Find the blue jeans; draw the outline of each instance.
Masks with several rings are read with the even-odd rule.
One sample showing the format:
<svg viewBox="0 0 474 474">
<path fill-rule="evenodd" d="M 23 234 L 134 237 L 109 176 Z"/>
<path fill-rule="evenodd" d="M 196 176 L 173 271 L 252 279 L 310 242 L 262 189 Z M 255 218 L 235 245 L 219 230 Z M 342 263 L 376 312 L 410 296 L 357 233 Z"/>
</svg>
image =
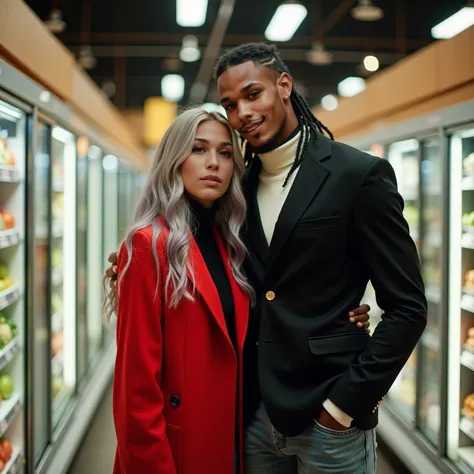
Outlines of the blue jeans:
<svg viewBox="0 0 474 474">
<path fill-rule="evenodd" d="M 245 434 L 245 474 L 376 474 L 376 443 L 375 430 L 364 431 L 354 427 L 341 432 L 329 429 L 315 422 L 304 432 L 297 437 L 286 437 L 279 433 L 272 425 L 262 403 Z"/>
</svg>

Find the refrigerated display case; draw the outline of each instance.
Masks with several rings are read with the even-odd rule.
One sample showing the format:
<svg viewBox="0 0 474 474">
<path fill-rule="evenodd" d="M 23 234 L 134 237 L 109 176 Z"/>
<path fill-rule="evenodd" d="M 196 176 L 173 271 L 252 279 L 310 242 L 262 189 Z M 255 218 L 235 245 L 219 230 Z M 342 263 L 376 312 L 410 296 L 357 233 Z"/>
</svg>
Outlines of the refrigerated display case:
<svg viewBox="0 0 474 474">
<path fill-rule="evenodd" d="M 0 460 L 0 466 L 4 466 L 4 472 L 21 472 L 21 459 L 24 454 L 24 439 L 25 375 L 24 370 L 25 304 L 24 300 L 25 276 L 25 251 L 24 247 L 25 231 L 25 155 L 27 140 L 27 115 L 20 109 L 0 99 L 0 435 L 1 439 Z"/>
<path fill-rule="evenodd" d="M 51 257 L 49 233 L 50 213 L 50 177 L 51 157 L 50 153 L 51 139 L 51 127 L 43 121 L 35 123 L 36 147 L 36 152 L 34 160 L 34 188 L 33 192 L 34 200 L 34 253 L 33 278 L 34 284 L 33 297 L 35 310 L 32 329 L 34 345 L 33 369 L 33 385 L 35 389 L 35 395 L 33 399 L 33 426 L 34 466 L 38 463 L 44 454 L 50 442 L 50 415 L 51 407 L 50 400 L 51 388 L 49 370 L 51 358 L 51 350 L 49 336 L 50 319 L 49 314 L 49 262 Z"/>
<path fill-rule="evenodd" d="M 405 215 L 418 249 L 428 308 L 427 315 L 427 326 L 412 357 L 389 392 L 386 402 L 380 406 L 378 435 L 393 448 L 396 454 L 412 472 L 474 474 L 474 100 L 399 123 L 386 126 L 362 136 L 352 138 L 348 144 L 367 151 L 371 143 L 380 143 L 388 148 L 388 157 L 396 172 L 399 190 L 405 201 Z M 408 393 L 411 399 L 408 405 L 401 400 Z"/>
<path fill-rule="evenodd" d="M 103 207 L 108 211 L 103 213 L 104 257 L 103 261 L 105 266 L 108 257 L 111 252 L 117 251 L 118 242 L 119 238 L 118 201 L 119 186 L 118 179 L 118 160 L 116 156 L 108 154 L 102 159 L 103 175 Z"/>
<path fill-rule="evenodd" d="M 89 285 L 87 292 L 87 331 L 88 365 L 91 366 L 99 355 L 103 344 L 103 336 L 104 326 L 101 314 L 102 298 L 102 288 L 103 266 L 105 261 L 103 253 L 103 234 L 102 230 L 103 220 L 103 211 L 102 202 L 103 186 L 102 149 L 96 145 L 90 145 L 88 152 L 88 163 L 89 171 L 87 188 L 88 192 L 87 201 L 88 212 L 87 257 L 87 281 L 98 283 Z"/>
<path fill-rule="evenodd" d="M 121 163 L 118 170 L 118 184 L 120 191 L 118 197 L 119 201 L 118 206 L 118 237 L 120 240 L 124 238 L 129 225 L 129 221 L 132 195 L 132 177 L 130 171 L 130 167 L 122 163 Z"/>
<path fill-rule="evenodd" d="M 434 446 L 438 446 L 440 439 L 441 419 L 442 367 L 442 356 L 443 306 L 442 289 L 446 270 L 443 257 L 444 213 L 444 199 L 445 193 L 443 191 L 441 145 L 439 137 L 425 138 L 421 143 L 421 178 L 420 182 L 421 196 L 421 229 L 420 256 L 422 273 L 425 284 L 425 290 L 428 306 L 427 325 L 417 349 L 419 353 L 418 414 L 418 422 L 421 430 L 426 437 Z"/>
<path fill-rule="evenodd" d="M 94 126 L 88 124 L 62 101 L 4 61 L 0 59 L 0 472 L 7 474 L 44 474 L 66 472 L 90 420 L 111 380 L 115 353 L 114 327 L 104 328 L 101 314 L 102 298 L 102 278 L 108 254 L 118 248 L 118 232 L 119 204 L 121 225 L 128 226 L 133 192 L 130 165 L 124 166 L 117 157 L 129 152 L 110 135 L 106 137 Z M 125 187 L 121 190 L 117 176 L 118 167 L 125 170 Z M 13 448 L 9 454 L 9 442 Z"/>
<path fill-rule="evenodd" d="M 362 303 L 368 304 L 371 309 L 369 313 L 370 317 L 370 332 L 373 332 L 381 321 L 383 312 L 377 303 L 376 298 L 375 291 L 371 282 L 369 281 L 364 295 L 362 299 Z M 378 143 L 374 143 L 369 146 L 367 150 L 363 150 L 367 153 L 377 157 L 381 159 L 385 159 L 385 147 Z"/>
<path fill-rule="evenodd" d="M 54 429 L 58 424 L 73 396 L 76 388 L 76 203 L 76 145 L 74 135 L 63 128 L 54 125 L 52 129 L 51 155 L 52 177 L 52 236 L 51 284 L 52 288 L 51 303 L 51 344 L 52 424 Z"/>
<path fill-rule="evenodd" d="M 474 472 L 474 268 L 474 196 L 474 125 L 473 127 L 455 132 L 451 137 L 451 167 L 450 268 L 448 370 L 448 456 L 468 473 Z"/>
<path fill-rule="evenodd" d="M 76 309 L 77 353 L 77 383 L 80 384 L 86 374 L 88 367 L 87 321 L 88 299 L 87 262 L 88 264 L 87 256 L 88 248 L 87 244 L 88 224 L 88 191 L 87 187 L 88 179 L 88 155 L 89 142 L 86 136 L 80 136 L 77 141 L 77 162 L 76 175 L 77 191 L 76 196 L 77 200 L 76 207 L 77 214 L 76 223 L 76 282 L 77 286 L 76 291 L 76 299 L 77 305 Z"/>
<path fill-rule="evenodd" d="M 108 266 L 107 260 L 109 255 L 118 250 L 119 242 L 119 223 L 118 212 L 119 214 L 118 194 L 120 189 L 118 179 L 118 167 L 119 163 L 117 157 L 108 153 L 102 160 L 103 176 L 103 231 L 104 240 L 103 241 L 103 256 L 102 260 L 103 264 L 102 274 Z M 114 338 L 113 332 L 109 330 L 104 333 L 104 341 L 107 342 Z M 112 318 L 111 325 L 115 325 L 115 320 Z"/>
<path fill-rule="evenodd" d="M 419 145 L 418 141 L 414 139 L 408 139 L 390 144 L 388 151 L 388 159 L 394 169 L 400 193 L 404 200 L 404 216 L 409 226 L 409 232 L 418 247 L 420 234 L 420 201 L 419 188 L 420 168 Z M 390 390 L 387 399 L 394 409 L 411 424 L 415 423 L 416 395 L 417 348 L 415 349 Z"/>
</svg>

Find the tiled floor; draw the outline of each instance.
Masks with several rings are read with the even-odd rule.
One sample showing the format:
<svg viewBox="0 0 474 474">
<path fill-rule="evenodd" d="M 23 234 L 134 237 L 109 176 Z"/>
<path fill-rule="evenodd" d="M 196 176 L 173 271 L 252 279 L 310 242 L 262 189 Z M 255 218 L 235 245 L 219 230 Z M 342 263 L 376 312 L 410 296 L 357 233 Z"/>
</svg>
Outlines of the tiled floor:
<svg viewBox="0 0 474 474">
<path fill-rule="evenodd" d="M 112 392 L 110 388 L 107 392 L 89 429 L 88 435 L 79 449 L 73 464 L 68 474 L 111 474 L 116 445 L 114 428 L 112 418 Z M 400 474 L 389 463 L 383 455 L 379 452 L 378 470 L 377 474 Z"/>
</svg>

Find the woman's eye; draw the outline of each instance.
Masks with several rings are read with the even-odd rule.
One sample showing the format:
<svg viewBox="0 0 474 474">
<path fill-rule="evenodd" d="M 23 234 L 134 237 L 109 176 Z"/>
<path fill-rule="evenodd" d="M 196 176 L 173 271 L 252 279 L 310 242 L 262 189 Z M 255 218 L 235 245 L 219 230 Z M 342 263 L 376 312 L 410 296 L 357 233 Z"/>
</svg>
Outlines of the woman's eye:
<svg viewBox="0 0 474 474">
<path fill-rule="evenodd" d="M 228 151 L 222 151 L 221 154 L 226 157 L 230 157 L 228 158 L 232 157 L 232 152 Z"/>
<path fill-rule="evenodd" d="M 201 147 L 194 147 L 192 151 L 194 153 L 201 153 L 205 150 Z"/>
</svg>

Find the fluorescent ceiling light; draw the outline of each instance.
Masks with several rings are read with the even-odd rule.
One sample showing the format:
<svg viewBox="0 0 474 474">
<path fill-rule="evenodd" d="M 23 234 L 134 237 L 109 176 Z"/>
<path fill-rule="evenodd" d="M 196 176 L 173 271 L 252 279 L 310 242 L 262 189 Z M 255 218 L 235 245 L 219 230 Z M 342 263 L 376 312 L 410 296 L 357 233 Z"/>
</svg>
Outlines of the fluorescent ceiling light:
<svg viewBox="0 0 474 474">
<path fill-rule="evenodd" d="M 474 25 L 474 7 L 465 7 L 460 10 L 431 29 L 431 34 L 434 39 L 449 39 L 457 35 L 471 26 Z"/>
<path fill-rule="evenodd" d="M 62 15 L 62 11 L 58 9 L 53 9 L 50 13 L 49 18 L 45 22 L 47 28 L 53 33 L 59 34 L 65 30 L 67 24 L 63 20 Z"/>
<path fill-rule="evenodd" d="M 91 145 L 89 148 L 88 153 L 88 157 L 93 160 L 97 160 L 101 158 L 102 153 L 101 149 L 97 146 L 95 145 Z"/>
<path fill-rule="evenodd" d="M 182 47 L 180 51 L 180 59 L 185 62 L 194 62 L 200 59 L 201 54 L 198 45 L 198 41 L 197 37 L 190 35 L 186 35 L 183 39 Z"/>
<path fill-rule="evenodd" d="M 395 152 L 404 153 L 414 151 L 418 149 L 419 147 L 419 142 L 415 139 L 408 139 L 398 142 L 394 143 L 390 146 L 390 150 Z"/>
<path fill-rule="evenodd" d="M 186 27 L 198 27 L 202 26 L 205 22 L 207 13 L 208 4 L 208 0 L 177 0 L 176 19 L 179 26 Z"/>
<path fill-rule="evenodd" d="M 46 103 L 48 103 L 51 99 L 51 94 L 49 91 L 45 90 L 43 90 L 40 94 L 39 98 L 41 102 Z"/>
<path fill-rule="evenodd" d="M 116 156 L 109 154 L 104 157 L 102 161 L 102 165 L 104 170 L 108 172 L 112 172 L 118 169 L 118 160 Z"/>
<path fill-rule="evenodd" d="M 74 135 L 66 130 L 62 128 L 55 126 L 52 130 L 52 137 L 56 140 L 61 142 L 65 144 L 67 144 L 74 141 Z"/>
<path fill-rule="evenodd" d="M 358 77 L 348 77 L 339 83 L 337 87 L 339 95 L 343 97 L 351 97 L 356 95 L 360 93 L 365 90 L 365 79 Z"/>
<path fill-rule="evenodd" d="M 353 18 L 360 21 L 364 21 L 368 22 L 380 20 L 384 15 L 382 9 L 372 4 L 372 0 L 359 0 L 358 5 L 351 11 Z"/>
<path fill-rule="evenodd" d="M 379 68 L 379 62 L 378 58 L 372 55 L 369 55 L 364 58 L 364 67 L 365 67 L 367 71 L 373 72 L 378 70 Z"/>
<path fill-rule="evenodd" d="M 21 119 L 23 115 L 19 110 L 15 109 L 10 106 L 5 106 L 0 103 L 0 112 L 1 112 L 7 116 L 10 120 L 11 122 L 11 118 L 17 119 Z"/>
<path fill-rule="evenodd" d="M 331 94 L 324 96 L 321 101 L 321 105 L 325 110 L 330 111 L 331 111 L 335 110 L 338 106 L 338 101 L 337 97 Z"/>
<path fill-rule="evenodd" d="M 307 10 L 305 6 L 295 1 L 290 0 L 283 3 L 278 7 L 265 32 L 265 37 L 271 41 L 279 41 L 283 42 L 291 39 L 307 15 Z"/>
<path fill-rule="evenodd" d="M 177 102 L 181 100 L 184 95 L 185 85 L 185 81 L 183 77 L 179 75 L 175 74 L 168 74 L 163 77 L 161 83 L 161 89 L 162 97 L 168 100 Z"/>
<path fill-rule="evenodd" d="M 333 61 L 333 55 L 325 50 L 324 45 L 318 42 L 312 44 L 312 49 L 306 53 L 306 58 L 309 63 L 315 65 L 320 65 L 322 66 L 331 64 Z"/>
<path fill-rule="evenodd" d="M 80 49 L 78 53 L 78 62 L 82 65 L 84 69 L 88 70 L 93 69 L 96 65 L 97 61 L 94 55 L 90 46 L 91 45 L 85 45 L 80 48 Z"/>
<path fill-rule="evenodd" d="M 459 136 L 462 138 L 474 138 L 474 129 L 468 129 L 470 130 L 463 131 L 459 133 Z"/>
</svg>

